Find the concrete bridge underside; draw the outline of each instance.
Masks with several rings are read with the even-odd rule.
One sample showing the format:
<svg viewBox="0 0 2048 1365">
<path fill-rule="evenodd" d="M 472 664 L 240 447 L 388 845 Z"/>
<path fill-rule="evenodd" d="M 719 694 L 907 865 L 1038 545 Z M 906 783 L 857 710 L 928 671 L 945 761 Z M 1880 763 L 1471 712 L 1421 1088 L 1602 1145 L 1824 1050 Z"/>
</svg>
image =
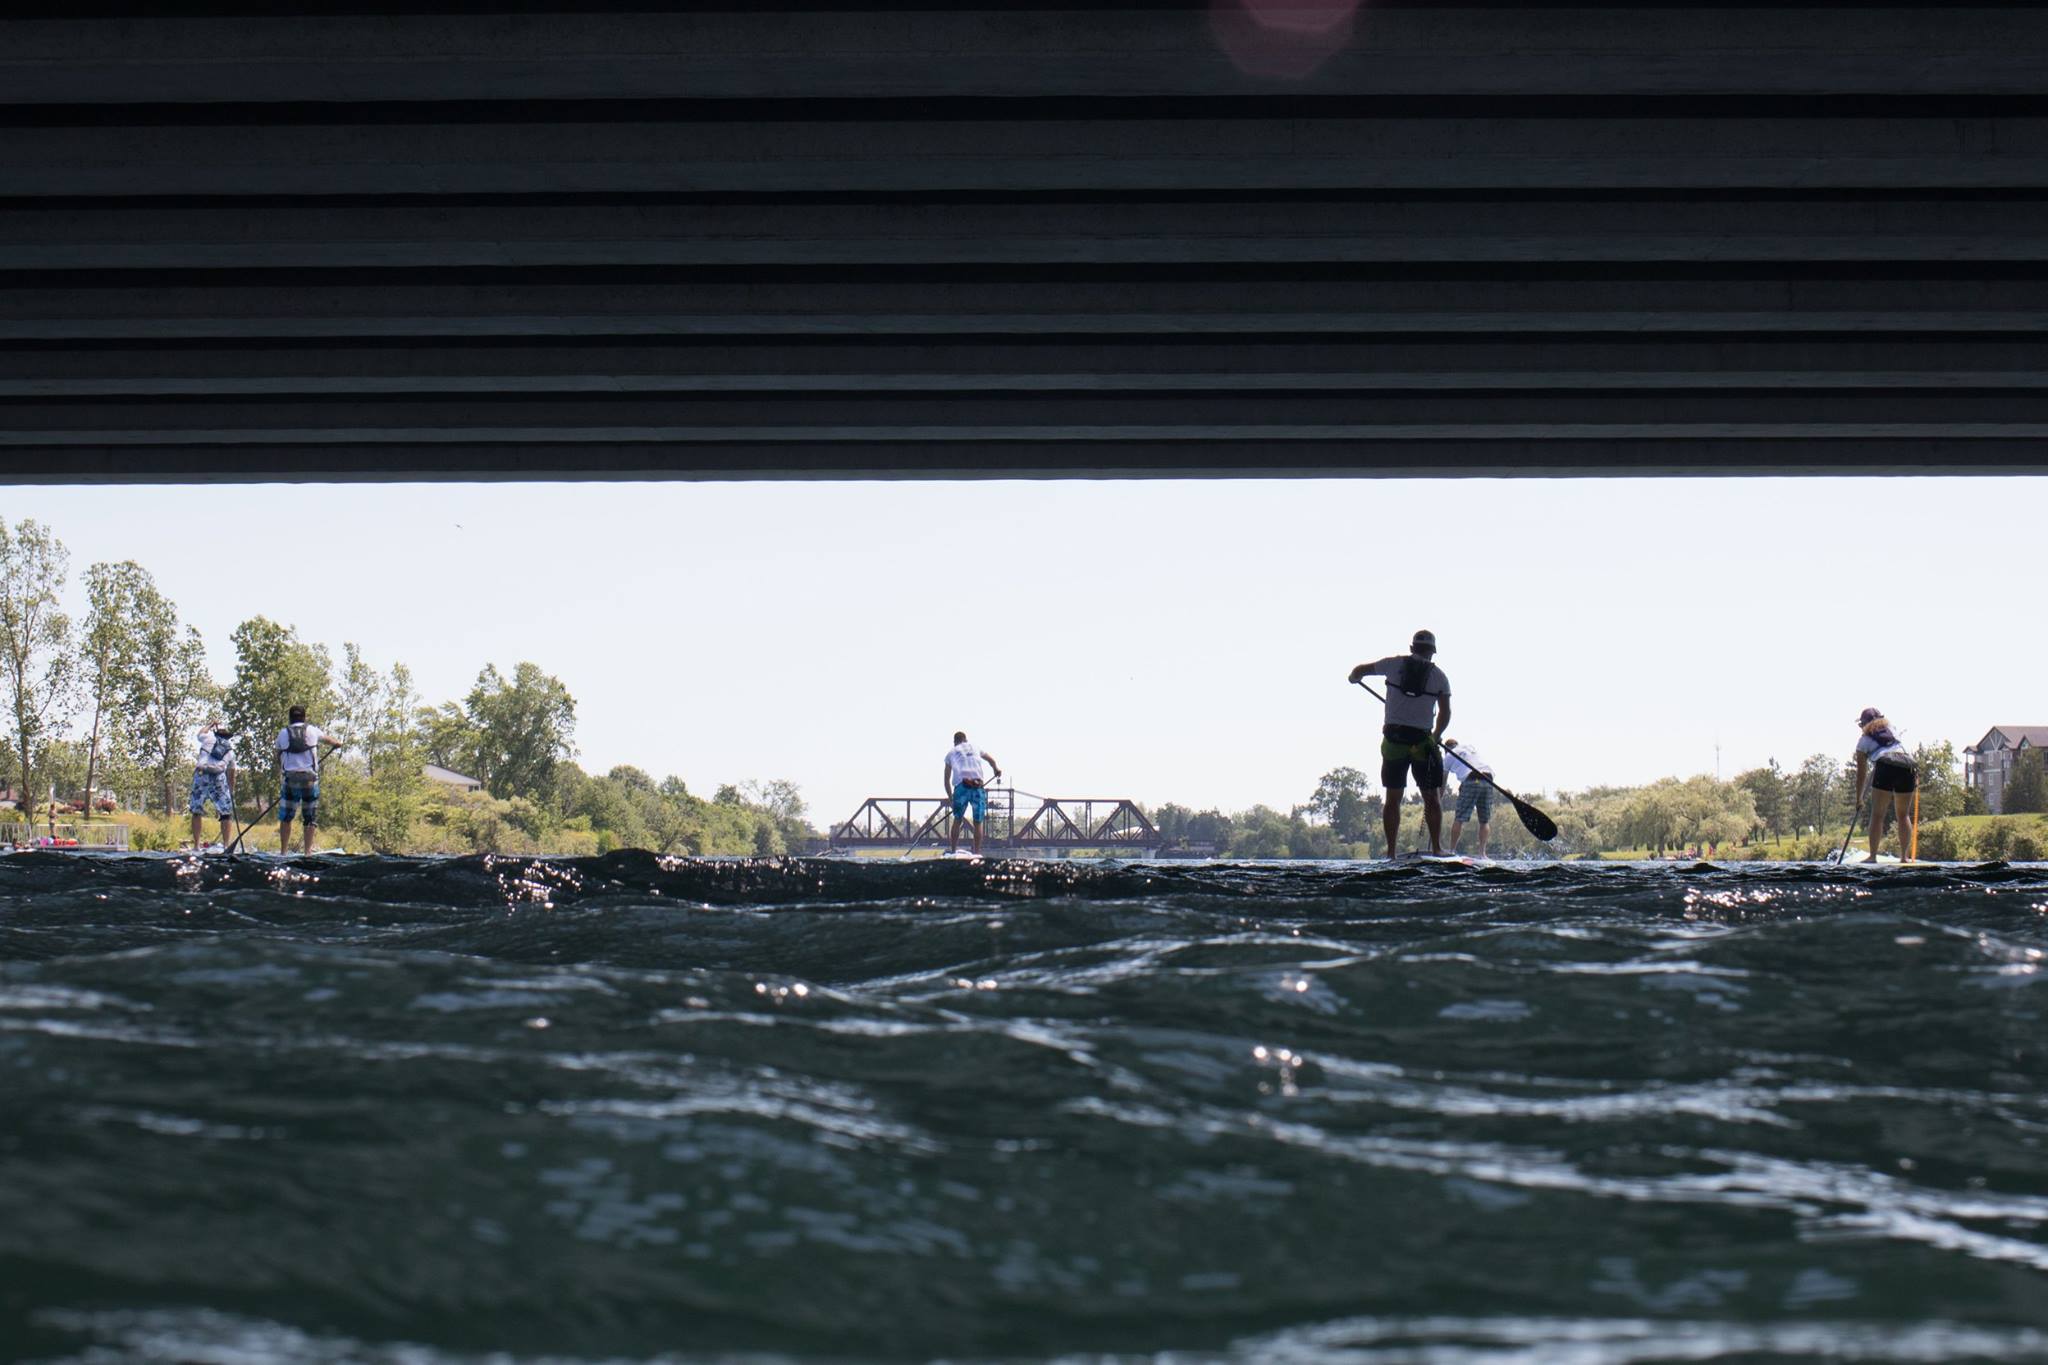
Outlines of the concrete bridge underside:
<svg viewBox="0 0 2048 1365">
<path fill-rule="evenodd" d="M 2042 471 L 2048 455 L 2048 10 L 2023 5 L 1380 3 L 1265 27 L 1237 0 L 1083 9 L 1028 3 L 737 3 L 725 7 L 325 6 L 80 4 L 0 23 L 0 478 L 30 480 L 1038 475 Z"/>
</svg>

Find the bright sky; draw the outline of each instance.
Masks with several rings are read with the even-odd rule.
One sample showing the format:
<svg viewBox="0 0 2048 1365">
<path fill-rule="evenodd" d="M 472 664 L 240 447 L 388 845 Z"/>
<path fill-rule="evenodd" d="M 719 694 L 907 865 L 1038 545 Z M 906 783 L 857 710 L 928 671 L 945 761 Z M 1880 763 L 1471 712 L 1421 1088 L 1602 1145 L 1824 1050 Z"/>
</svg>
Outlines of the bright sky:
<svg viewBox="0 0 2048 1365">
<path fill-rule="evenodd" d="M 1732 775 L 1775 755 L 1788 769 L 1817 749 L 1849 754 L 1860 708 L 1883 706 L 1906 742 L 1972 742 L 1993 724 L 2048 724 L 2048 639 L 2034 626 L 2040 545 L 2006 509 L 2039 506 L 2048 479 L 843 483 L 0 488 L 0 516 L 43 520 L 71 549 L 73 604 L 82 611 L 82 570 L 95 560 L 138 560 L 206 637 L 217 678 L 232 676 L 231 629 L 260 612 L 339 652 L 352 639 L 379 668 L 404 660 L 431 703 L 464 695 L 483 664 L 531 660 L 562 678 L 578 702 L 580 763 L 595 773 L 627 761 L 707 796 L 720 782 L 785 777 L 801 784 L 818 826 L 848 816 L 865 795 L 935 794 L 952 731 L 964 727 L 1027 792 L 1238 808 L 1305 802 L 1323 771 L 1344 763 L 1374 771 L 1379 708 L 1344 679 L 1351 664 L 1402 651 L 1416 627 L 1434 629 L 1454 695 L 1452 734 L 1480 746 L 1507 785 L 1528 792 L 1714 771 Z"/>
</svg>

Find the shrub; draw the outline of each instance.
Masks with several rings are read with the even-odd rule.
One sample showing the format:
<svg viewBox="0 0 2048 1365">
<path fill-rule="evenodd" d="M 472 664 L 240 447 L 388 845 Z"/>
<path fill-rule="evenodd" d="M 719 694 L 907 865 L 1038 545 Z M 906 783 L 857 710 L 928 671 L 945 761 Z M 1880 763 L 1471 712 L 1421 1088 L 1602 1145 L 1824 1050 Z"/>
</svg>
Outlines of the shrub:
<svg viewBox="0 0 2048 1365">
<path fill-rule="evenodd" d="M 2007 857 L 2015 861 L 2040 861 L 2043 855 L 2042 840 L 2033 830 L 2022 829 L 2014 832 L 2010 841 Z"/>
<path fill-rule="evenodd" d="M 1976 841 L 1975 856 L 1982 861 L 1993 861 L 2005 859 L 2010 856 L 2014 831 L 2011 825 L 2002 820 L 1995 820 L 1980 831 Z"/>
<path fill-rule="evenodd" d="M 1967 858 L 1969 850 L 1968 840 L 1960 830 L 1945 821 L 1938 821 L 1921 826 L 1918 835 L 1918 854 L 1921 858 L 1939 861 L 1959 861 Z"/>
</svg>

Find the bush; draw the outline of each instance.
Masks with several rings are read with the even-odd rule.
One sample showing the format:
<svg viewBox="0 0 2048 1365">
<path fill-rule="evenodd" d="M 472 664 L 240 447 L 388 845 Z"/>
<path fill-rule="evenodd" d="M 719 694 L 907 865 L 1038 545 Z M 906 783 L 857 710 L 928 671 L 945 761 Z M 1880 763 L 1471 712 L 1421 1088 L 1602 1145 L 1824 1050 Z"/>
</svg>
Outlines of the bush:
<svg viewBox="0 0 2048 1365">
<path fill-rule="evenodd" d="M 1970 842 L 1963 832 L 1944 820 L 1923 826 L 1919 831 L 1917 854 L 1922 858 L 1938 861 L 1962 861 L 1970 857 Z"/>
<path fill-rule="evenodd" d="M 2002 860 L 2010 856 L 2014 831 L 2008 823 L 1998 819 L 1981 830 L 1976 841 L 1975 857 L 1984 861 Z"/>
<path fill-rule="evenodd" d="M 2011 838 L 2007 856 L 2013 861 L 2041 861 L 2043 854 L 2042 840 L 2033 830 L 2022 829 L 2014 832 Z"/>
</svg>

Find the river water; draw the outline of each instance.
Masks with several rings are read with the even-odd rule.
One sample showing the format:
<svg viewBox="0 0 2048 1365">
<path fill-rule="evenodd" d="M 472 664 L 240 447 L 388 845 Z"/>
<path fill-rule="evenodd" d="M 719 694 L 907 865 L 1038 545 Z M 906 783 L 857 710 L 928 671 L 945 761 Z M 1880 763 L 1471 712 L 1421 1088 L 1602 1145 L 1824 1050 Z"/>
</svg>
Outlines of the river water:
<svg viewBox="0 0 2048 1365">
<path fill-rule="evenodd" d="M 913 1361 L 1567 1362 L 2048 1360 L 2048 867 L 1840 869 L 1798 866 L 687 863 L 628 853 L 584 861 L 22 856 L 0 858 L 0 1358 L 82 1362 Z"/>
</svg>

